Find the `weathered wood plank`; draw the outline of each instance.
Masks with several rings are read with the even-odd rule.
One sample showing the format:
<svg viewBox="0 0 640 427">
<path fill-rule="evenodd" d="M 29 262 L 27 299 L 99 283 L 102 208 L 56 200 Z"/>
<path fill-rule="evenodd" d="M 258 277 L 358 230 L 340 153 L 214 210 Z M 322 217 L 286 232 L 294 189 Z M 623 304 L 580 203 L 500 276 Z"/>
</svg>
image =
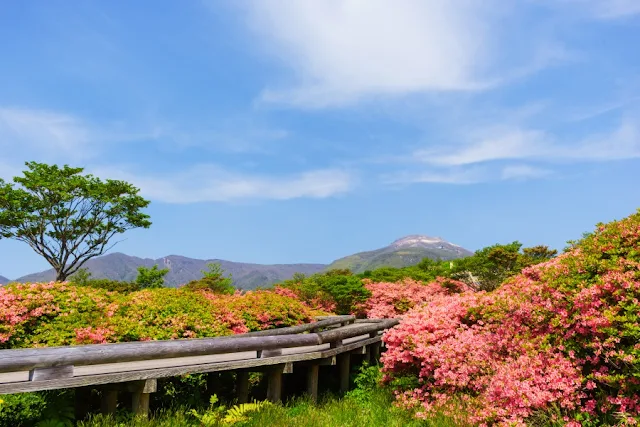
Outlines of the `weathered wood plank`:
<svg viewBox="0 0 640 427">
<path fill-rule="evenodd" d="M 318 396 L 319 371 L 319 365 L 315 363 L 308 366 L 307 375 L 307 388 L 306 393 L 314 403 L 317 402 Z"/>
<path fill-rule="evenodd" d="M 249 401 L 249 371 L 237 371 L 236 384 L 236 388 L 237 400 L 239 404 L 246 403 Z"/>
<path fill-rule="evenodd" d="M 157 359 L 178 357 L 208 355 L 272 349 L 323 344 L 319 340 L 318 334 L 298 334 L 294 335 L 270 336 L 257 336 L 230 338 L 226 337 L 190 340 L 173 340 L 91 345 L 30 349 L 0 350 L 0 372 L 9 372 L 47 367 L 72 365 L 76 366 Z"/>
<path fill-rule="evenodd" d="M 40 368 L 70 365 L 76 366 L 139 361 L 157 359 L 220 354 L 259 350 L 263 351 L 302 346 L 309 346 L 335 342 L 360 335 L 377 331 L 397 324 L 398 320 L 393 319 L 380 322 L 356 323 L 330 330 L 316 333 L 288 335 L 222 337 L 201 339 L 155 341 L 45 348 L 4 350 L 0 350 L 0 372 L 10 372 Z"/>
<path fill-rule="evenodd" d="M 118 395 L 118 391 L 114 389 L 106 389 L 102 391 L 101 402 L 101 413 L 105 415 L 115 415 L 117 408 Z"/>
<path fill-rule="evenodd" d="M 350 353 L 343 353 L 337 356 L 338 360 L 337 361 L 340 385 L 340 392 L 345 393 L 349 390 L 350 362 Z"/>
<path fill-rule="evenodd" d="M 254 359 L 258 356 L 255 350 L 250 352 L 242 352 L 226 354 L 172 358 L 157 359 L 131 362 L 115 363 L 91 365 L 75 367 L 73 376 L 76 377 L 103 374 L 109 373 L 122 372 L 124 367 L 128 371 L 155 369 L 169 367 L 173 367 L 194 365 L 242 360 Z"/>
<path fill-rule="evenodd" d="M 281 401 L 282 391 L 282 383 L 283 365 L 275 365 L 267 373 L 268 377 L 267 400 L 276 403 Z"/>
<path fill-rule="evenodd" d="M 74 366 L 54 366 L 56 367 L 42 368 L 38 368 L 34 369 L 29 372 L 29 381 L 41 381 L 59 379 L 66 378 L 70 378 L 74 376 Z"/>
<path fill-rule="evenodd" d="M 138 416 L 148 417 L 149 411 L 150 394 L 157 391 L 157 379 L 148 379 L 146 380 L 136 381 L 127 384 L 127 389 L 132 392 L 132 412 Z"/>
<path fill-rule="evenodd" d="M 0 394 L 4 394 L 69 388 L 91 385 L 100 385 L 146 379 L 172 377 L 192 373 L 201 373 L 241 369 L 249 369 L 257 367 L 290 362 L 296 362 L 329 358 L 343 352 L 351 351 L 361 346 L 368 345 L 380 341 L 380 337 L 375 337 L 341 346 L 340 348 L 280 356 L 269 358 L 262 358 L 216 363 L 208 363 L 189 366 L 182 366 L 156 369 L 152 369 L 93 375 L 64 379 L 34 382 L 24 382 L 0 384 Z"/>
</svg>

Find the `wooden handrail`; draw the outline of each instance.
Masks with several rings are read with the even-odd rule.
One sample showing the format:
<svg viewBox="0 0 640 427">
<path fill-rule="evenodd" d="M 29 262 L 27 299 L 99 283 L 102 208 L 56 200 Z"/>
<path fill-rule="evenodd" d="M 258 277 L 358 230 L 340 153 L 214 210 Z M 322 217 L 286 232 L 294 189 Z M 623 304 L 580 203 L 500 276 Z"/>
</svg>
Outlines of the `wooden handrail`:
<svg viewBox="0 0 640 427">
<path fill-rule="evenodd" d="M 298 333 L 354 320 L 352 316 L 341 316 L 291 328 L 283 328 L 286 332 L 273 333 L 278 329 L 269 330 L 270 334 L 257 334 L 253 333 L 211 338 L 151 341 L 39 348 L 0 350 L 0 373 L 3 373 L 72 365 L 76 366 L 137 361 L 192 356 L 210 355 L 248 351 L 258 351 L 333 343 L 349 338 L 372 333 L 392 327 L 398 323 L 396 319 L 381 320 L 373 319 L 367 324 L 354 324 L 347 327 L 315 333 Z"/>
</svg>

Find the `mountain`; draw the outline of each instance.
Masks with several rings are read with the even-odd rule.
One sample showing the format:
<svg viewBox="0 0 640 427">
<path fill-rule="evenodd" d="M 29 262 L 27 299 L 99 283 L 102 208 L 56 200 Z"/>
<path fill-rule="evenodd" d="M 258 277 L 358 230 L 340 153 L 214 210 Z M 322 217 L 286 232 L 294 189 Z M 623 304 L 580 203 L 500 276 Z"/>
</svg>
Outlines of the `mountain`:
<svg viewBox="0 0 640 427">
<path fill-rule="evenodd" d="M 3 285 L 9 283 L 10 279 L 7 278 L 3 276 L 0 276 L 0 285 Z"/>
<path fill-rule="evenodd" d="M 92 278 L 107 278 L 115 280 L 128 281 L 134 280 L 137 275 L 137 266 L 151 267 L 156 264 L 161 268 L 169 268 L 169 272 L 165 277 L 165 283 L 169 286 L 174 287 L 202 277 L 201 270 L 207 270 L 206 264 L 212 262 L 219 263 L 224 271 L 232 276 L 235 287 L 246 290 L 268 285 L 291 278 L 295 272 L 299 272 L 308 275 L 324 270 L 327 265 L 319 264 L 283 264 L 269 265 L 241 263 L 215 259 L 206 260 L 196 259 L 175 255 L 157 259 L 141 258 L 118 253 L 114 253 L 94 258 L 86 262 L 83 267 L 88 269 L 92 274 Z M 44 282 L 53 280 L 55 276 L 54 269 L 20 277 L 15 281 L 22 282 Z"/>
<path fill-rule="evenodd" d="M 330 264 L 328 269 L 349 269 L 356 273 L 372 270 L 381 267 L 404 267 L 417 264 L 424 258 L 447 260 L 469 256 L 474 253 L 440 238 L 421 235 L 410 235 L 397 240 L 385 247 L 376 250 L 357 253 L 337 260 Z"/>
<path fill-rule="evenodd" d="M 161 268 L 170 268 L 165 278 L 165 283 L 172 288 L 202 277 L 201 270 L 207 270 L 206 264 L 213 262 L 219 263 L 224 271 L 232 276 L 235 287 L 247 290 L 262 286 L 267 286 L 291 278 L 296 272 L 309 275 L 329 269 L 340 268 L 348 268 L 355 272 L 361 272 L 384 266 L 401 267 L 418 264 L 424 257 L 446 260 L 472 255 L 470 251 L 436 237 L 413 235 L 398 239 L 390 245 L 380 249 L 355 254 L 337 260 L 328 266 L 323 264 L 283 264 L 269 265 L 234 262 L 216 259 L 203 260 L 174 255 L 170 255 L 159 259 L 141 258 L 120 253 L 113 253 L 89 260 L 84 265 L 92 274 L 93 278 L 106 278 L 123 281 L 132 281 L 136 279 L 138 266 L 151 267 L 156 264 Z M 19 277 L 16 282 L 48 282 L 55 278 L 54 269 Z M 0 284 L 6 284 L 10 280 L 0 276 Z"/>
</svg>

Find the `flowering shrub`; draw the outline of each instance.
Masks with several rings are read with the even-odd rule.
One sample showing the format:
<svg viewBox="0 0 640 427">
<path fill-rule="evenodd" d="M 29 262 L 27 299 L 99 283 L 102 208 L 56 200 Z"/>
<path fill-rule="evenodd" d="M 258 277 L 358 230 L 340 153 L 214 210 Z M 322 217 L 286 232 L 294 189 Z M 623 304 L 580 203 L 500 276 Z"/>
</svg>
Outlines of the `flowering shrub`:
<svg viewBox="0 0 640 427">
<path fill-rule="evenodd" d="M 298 300 L 288 296 L 269 291 L 250 291 L 229 296 L 204 292 L 205 297 L 219 305 L 228 307 L 233 312 L 238 314 L 242 320 L 245 327 L 252 331 L 291 326 L 312 321 L 312 315 L 317 314 L 326 314 L 321 312 L 315 312 Z"/>
<path fill-rule="evenodd" d="M 410 279 L 406 279 L 402 281 L 394 283 L 374 283 L 365 279 L 364 281 L 366 289 L 371 292 L 371 297 L 363 304 L 359 306 L 359 311 L 363 311 L 368 318 L 392 318 L 404 314 L 412 308 L 429 302 L 435 296 L 471 290 L 465 283 L 451 279 L 437 278 L 436 280 L 427 284 Z"/>
<path fill-rule="evenodd" d="M 594 425 L 629 423 L 633 424 L 640 420 L 640 235 L 640 211 L 626 219 L 597 227 L 596 231 L 575 244 L 564 254 L 550 261 L 527 268 L 492 292 L 463 292 L 459 294 L 436 294 L 425 305 L 417 306 L 406 314 L 399 326 L 387 332 L 384 337 L 388 350 L 383 357 L 385 380 L 395 385 L 399 404 L 408 407 L 420 406 L 424 415 L 440 410 L 456 411 L 462 404 L 471 422 L 480 424 L 523 425 L 532 417 L 542 412 L 558 411 L 568 425 L 580 425 L 581 420 L 596 420 Z"/>
<path fill-rule="evenodd" d="M 73 286 L 66 283 L 36 283 L 11 285 L 0 288 L 0 348 L 32 347 L 145 340 L 219 336 L 277 327 L 290 326 L 309 321 L 317 313 L 297 300 L 268 291 L 262 291 L 231 295 L 218 295 L 205 291 L 163 288 L 126 293 L 113 292 L 84 286 Z"/>
</svg>

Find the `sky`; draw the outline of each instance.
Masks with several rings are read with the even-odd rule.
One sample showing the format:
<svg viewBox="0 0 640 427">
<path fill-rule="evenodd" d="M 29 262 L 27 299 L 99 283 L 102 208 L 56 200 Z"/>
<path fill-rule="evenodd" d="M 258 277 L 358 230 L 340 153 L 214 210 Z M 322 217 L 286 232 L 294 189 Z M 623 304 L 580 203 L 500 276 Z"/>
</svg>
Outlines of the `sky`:
<svg viewBox="0 0 640 427">
<path fill-rule="evenodd" d="M 640 3 L 636 0 L 200 0 L 139 2 L 111 1 L 38 0 L 5 2 L 0 7 L 0 179 L 20 175 L 26 160 L 80 166 L 95 176 L 132 181 L 150 201 L 151 229 L 127 231 L 113 250 L 150 259 L 172 254 L 258 263 L 328 262 L 354 252 L 379 248 L 407 234 L 435 235 L 471 250 L 517 240 L 528 246 L 542 243 L 560 249 L 598 224 L 625 217 L 640 207 Z M 49 267 L 27 244 L 0 239 L 0 275 L 13 278 Z"/>
</svg>

